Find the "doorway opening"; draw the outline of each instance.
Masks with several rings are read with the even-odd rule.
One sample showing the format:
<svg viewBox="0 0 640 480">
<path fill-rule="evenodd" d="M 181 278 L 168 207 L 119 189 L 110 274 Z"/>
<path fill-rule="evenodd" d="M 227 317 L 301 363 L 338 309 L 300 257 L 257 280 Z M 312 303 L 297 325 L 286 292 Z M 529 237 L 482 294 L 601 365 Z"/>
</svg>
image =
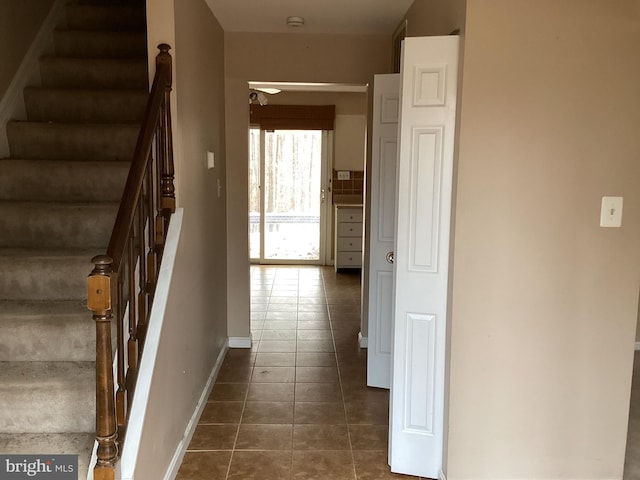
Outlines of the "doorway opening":
<svg viewBox="0 0 640 480">
<path fill-rule="evenodd" d="M 249 256 L 251 264 L 297 264 L 332 265 L 334 257 L 334 204 L 363 204 L 363 194 L 367 115 L 367 86 L 350 84 L 267 82 L 249 82 L 250 120 L 248 128 Z M 348 175 L 349 180 L 338 179 L 338 172 Z"/>
<path fill-rule="evenodd" d="M 327 223 L 326 216 L 328 169 L 332 139 L 331 132 L 319 130 L 292 130 L 286 129 L 270 130 L 250 128 L 249 178 L 250 259 L 254 263 L 299 263 L 324 264 L 324 241 Z"/>
</svg>

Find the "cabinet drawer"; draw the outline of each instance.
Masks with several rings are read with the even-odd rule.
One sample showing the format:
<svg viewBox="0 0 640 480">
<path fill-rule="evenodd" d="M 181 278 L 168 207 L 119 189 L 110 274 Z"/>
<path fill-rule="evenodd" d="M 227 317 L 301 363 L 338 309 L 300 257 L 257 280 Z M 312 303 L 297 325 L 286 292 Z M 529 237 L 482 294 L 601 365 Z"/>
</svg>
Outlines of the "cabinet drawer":
<svg viewBox="0 0 640 480">
<path fill-rule="evenodd" d="M 339 267 L 350 267 L 348 266 L 356 267 L 360 267 L 362 260 L 362 254 L 361 250 L 356 252 L 338 252 L 337 265 Z"/>
<path fill-rule="evenodd" d="M 362 209 L 349 209 L 339 208 L 337 214 L 338 222 L 362 222 L 363 216 Z"/>
<path fill-rule="evenodd" d="M 337 247 L 339 252 L 345 252 L 362 251 L 362 237 L 340 237 L 337 241 L 338 243 Z"/>
<path fill-rule="evenodd" d="M 341 222 L 338 223 L 337 234 L 340 237 L 362 237 L 362 223 Z"/>
</svg>

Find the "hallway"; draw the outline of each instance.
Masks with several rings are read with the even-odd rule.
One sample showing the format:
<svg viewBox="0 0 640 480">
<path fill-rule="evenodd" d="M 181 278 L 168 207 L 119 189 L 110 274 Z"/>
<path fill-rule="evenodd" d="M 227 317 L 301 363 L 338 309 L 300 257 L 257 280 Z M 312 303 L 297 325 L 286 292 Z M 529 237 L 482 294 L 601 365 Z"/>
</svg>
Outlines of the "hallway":
<svg viewBox="0 0 640 480">
<path fill-rule="evenodd" d="M 251 325 L 254 345 L 251 350 L 231 349 L 228 353 L 178 474 L 178 480 L 274 479 L 325 480 L 359 480 L 410 479 L 415 477 L 391 474 L 387 463 L 389 391 L 366 388 L 366 350 L 358 349 L 357 336 L 360 326 L 360 276 L 357 272 L 336 274 L 331 267 L 286 267 L 254 266 L 251 270 L 252 312 Z"/>
</svg>

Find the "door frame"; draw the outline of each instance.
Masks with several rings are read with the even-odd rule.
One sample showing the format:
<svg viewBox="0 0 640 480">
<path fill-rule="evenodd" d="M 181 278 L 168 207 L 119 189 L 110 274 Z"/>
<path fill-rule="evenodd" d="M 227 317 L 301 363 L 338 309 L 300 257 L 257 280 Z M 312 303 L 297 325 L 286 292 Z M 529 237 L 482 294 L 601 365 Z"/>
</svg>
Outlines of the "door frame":
<svg viewBox="0 0 640 480">
<path fill-rule="evenodd" d="M 259 167 L 260 171 L 259 179 L 260 203 L 260 218 L 259 227 L 260 233 L 259 258 L 253 258 L 249 257 L 250 263 L 264 265 L 325 265 L 327 259 L 331 258 L 331 214 L 330 180 L 333 162 L 333 130 L 322 130 L 321 139 L 320 205 L 320 220 L 318 242 L 319 240 L 319 256 L 317 260 L 295 259 L 272 259 L 264 258 L 265 232 L 266 219 L 264 214 L 265 198 L 266 193 L 264 187 L 266 174 L 264 166 L 265 162 L 265 137 L 263 129 L 259 129 L 260 153 Z M 251 157 L 249 162 L 251 170 Z"/>
</svg>

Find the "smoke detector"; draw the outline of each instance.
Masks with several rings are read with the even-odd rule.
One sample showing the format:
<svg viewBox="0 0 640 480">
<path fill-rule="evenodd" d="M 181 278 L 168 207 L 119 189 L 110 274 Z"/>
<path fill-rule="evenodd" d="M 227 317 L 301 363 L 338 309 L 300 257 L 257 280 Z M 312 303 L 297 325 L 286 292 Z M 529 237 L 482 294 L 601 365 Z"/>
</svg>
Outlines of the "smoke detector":
<svg viewBox="0 0 640 480">
<path fill-rule="evenodd" d="M 287 26 L 294 27 L 300 27 L 304 26 L 305 21 L 303 17 L 297 16 L 288 16 L 286 22 Z"/>
</svg>

